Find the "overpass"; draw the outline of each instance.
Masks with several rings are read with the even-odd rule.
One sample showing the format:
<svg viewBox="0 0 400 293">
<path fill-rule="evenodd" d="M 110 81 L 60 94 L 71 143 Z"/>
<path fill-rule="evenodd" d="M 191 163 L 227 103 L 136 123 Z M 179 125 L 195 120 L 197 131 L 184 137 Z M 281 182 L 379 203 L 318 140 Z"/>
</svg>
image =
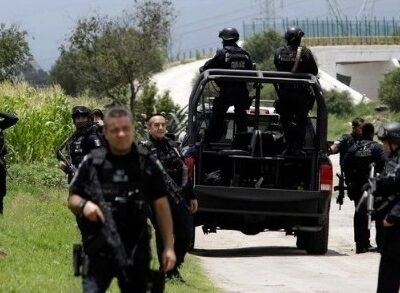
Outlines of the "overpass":
<svg viewBox="0 0 400 293">
<path fill-rule="evenodd" d="M 345 46 L 314 46 L 310 47 L 317 60 L 320 71 L 319 73 L 321 86 L 325 90 L 348 91 L 355 104 L 370 99 L 376 99 L 380 80 L 384 79 L 384 74 L 394 69 L 399 67 L 400 53 L 400 45 L 349 45 Z M 174 101 L 181 106 L 185 106 L 188 102 L 193 80 L 199 68 L 208 59 L 203 59 L 173 67 L 155 75 L 152 80 L 156 82 L 159 91 L 164 91 L 169 90 Z M 337 77 L 345 82 L 337 81 Z"/>
<path fill-rule="evenodd" d="M 361 101 L 363 97 L 367 97 L 372 100 L 376 99 L 378 94 L 379 82 L 383 79 L 385 74 L 399 67 L 400 53 L 400 45 L 353 45 L 349 46 L 315 46 L 310 48 L 316 58 L 320 71 L 320 78 L 321 84 L 324 89 L 335 89 L 339 91 L 348 90 L 356 103 Z M 340 83 L 338 80 L 344 81 Z M 347 84 L 350 88 L 346 87 Z"/>
</svg>

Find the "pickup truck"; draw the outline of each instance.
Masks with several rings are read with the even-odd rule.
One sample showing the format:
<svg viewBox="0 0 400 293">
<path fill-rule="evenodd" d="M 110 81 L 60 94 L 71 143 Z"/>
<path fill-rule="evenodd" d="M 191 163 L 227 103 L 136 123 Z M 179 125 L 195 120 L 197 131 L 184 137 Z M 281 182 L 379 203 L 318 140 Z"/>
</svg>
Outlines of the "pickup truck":
<svg viewBox="0 0 400 293">
<path fill-rule="evenodd" d="M 220 229 L 235 230 L 251 235 L 266 231 L 282 231 L 297 238 L 296 244 L 299 249 L 305 249 L 308 254 L 325 254 L 328 248 L 329 216 L 333 180 L 332 175 L 332 165 L 328 156 L 327 129 L 327 110 L 318 80 L 314 75 L 252 70 L 228 70 L 210 69 L 200 75 L 194 85 L 189 101 L 187 135 L 182 144 L 182 148 L 189 151 L 195 159 L 193 176 L 194 190 L 198 197 L 199 208 L 195 216 L 195 226 L 202 226 L 204 233 L 216 232 Z M 281 155 L 286 146 L 278 115 L 271 106 L 266 106 L 264 99 L 266 91 L 268 97 L 276 97 L 278 89 L 281 84 L 290 84 L 308 88 L 310 94 L 315 96 L 315 104 L 308 118 L 307 130 L 301 156 Z M 204 144 L 203 139 L 204 132 L 208 125 L 212 111 L 212 101 L 218 93 L 217 82 L 246 82 L 253 100 L 251 106 L 247 112 L 248 122 L 247 132 L 237 132 L 232 111 L 228 110 L 225 116 L 226 128 L 220 141 Z"/>
</svg>

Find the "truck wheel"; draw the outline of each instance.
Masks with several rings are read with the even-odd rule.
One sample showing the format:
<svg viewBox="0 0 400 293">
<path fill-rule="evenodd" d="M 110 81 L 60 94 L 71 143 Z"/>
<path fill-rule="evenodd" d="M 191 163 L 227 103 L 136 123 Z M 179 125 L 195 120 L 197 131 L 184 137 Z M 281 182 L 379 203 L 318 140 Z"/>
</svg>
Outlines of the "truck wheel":
<svg viewBox="0 0 400 293">
<path fill-rule="evenodd" d="M 191 236 L 191 240 L 189 244 L 188 251 L 188 252 L 192 252 L 194 250 L 195 242 L 195 234 L 196 226 L 194 226 L 193 229 L 193 234 Z"/>
<path fill-rule="evenodd" d="M 311 255 L 322 255 L 327 253 L 328 247 L 329 225 L 329 217 L 328 217 L 321 231 L 309 234 L 309 238 L 308 245 L 306 248 L 307 253 Z"/>
<path fill-rule="evenodd" d="M 296 236 L 296 245 L 298 249 L 306 249 L 308 245 L 309 238 L 309 234 L 302 232 L 298 232 Z"/>
</svg>

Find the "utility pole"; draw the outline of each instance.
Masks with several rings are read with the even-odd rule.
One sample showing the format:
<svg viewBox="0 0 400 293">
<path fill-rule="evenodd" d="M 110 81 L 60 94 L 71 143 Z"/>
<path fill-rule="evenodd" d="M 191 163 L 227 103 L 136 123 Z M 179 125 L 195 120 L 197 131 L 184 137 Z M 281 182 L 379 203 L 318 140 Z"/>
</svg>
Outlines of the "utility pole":
<svg viewBox="0 0 400 293">
<path fill-rule="evenodd" d="M 363 19 L 372 20 L 374 13 L 374 6 L 376 1 L 374 0 L 364 0 L 362 5 L 357 15 L 357 18 L 361 20 Z"/>
</svg>

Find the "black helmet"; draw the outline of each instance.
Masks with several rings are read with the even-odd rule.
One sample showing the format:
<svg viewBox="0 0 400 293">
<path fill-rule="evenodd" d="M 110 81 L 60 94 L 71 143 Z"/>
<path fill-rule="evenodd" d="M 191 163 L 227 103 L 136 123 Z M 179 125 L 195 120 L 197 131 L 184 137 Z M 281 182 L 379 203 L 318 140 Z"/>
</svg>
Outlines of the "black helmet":
<svg viewBox="0 0 400 293">
<path fill-rule="evenodd" d="M 231 27 L 227 27 L 220 31 L 218 36 L 225 41 L 229 41 L 230 40 L 235 41 L 239 40 L 239 33 L 236 28 Z"/>
<path fill-rule="evenodd" d="M 294 26 L 295 27 L 291 27 L 286 31 L 285 36 L 285 38 L 288 44 L 300 44 L 301 39 L 304 35 L 304 33 L 300 27 Z"/>
<path fill-rule="evenodd" d="M 85 116 L 89 117 L 91 116 L 91 112 L 90 109 L 84 106 L 76 106 L 72 108 L 71 116 L 73 120 L 74 119 L 78 116 Z"/>
<path fill-rule="evenodd" d="M 400 123 L 398 122 L 389 122 L 380 127 L 379 128 L 376 134 L 379 139 L 383 141 L 387 141 L 393 143 L 400 144 Z"/>
<path fill-rule="evenodd" d="M 103 113 L 100 109 L 97 108 L 92 110 L 92 115 L 99 117 L 102 119 L 104 118 L 104 114 Z"/>
</svg>

